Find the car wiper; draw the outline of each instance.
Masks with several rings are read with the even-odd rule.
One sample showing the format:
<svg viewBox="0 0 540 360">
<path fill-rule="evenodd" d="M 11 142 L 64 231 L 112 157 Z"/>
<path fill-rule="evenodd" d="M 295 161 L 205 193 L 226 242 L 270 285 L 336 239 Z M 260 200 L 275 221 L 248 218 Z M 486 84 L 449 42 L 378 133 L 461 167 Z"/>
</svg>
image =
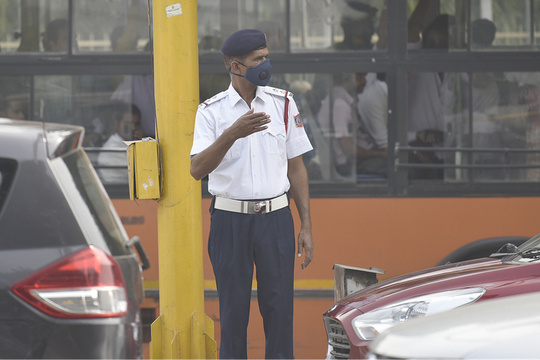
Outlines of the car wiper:
<svg viewBox="0 0 540 360">
<path fill-rule="evenodd" d="M 508 243 L 504 245 L 496 252 L 491 254 L 489 257 L 502 257 L 512 255 L 514 255 L 518 253 L 518 247 L 512 243 Z"/>
<path fill-rule="evenodd" d="M 540 249 L 536 248 L 530 248 L 532 249 L 527 249 L 517 254 L 519 255 L 523 258 L 529 258 L 536 259 L 540 259 Z"/>
</svg>

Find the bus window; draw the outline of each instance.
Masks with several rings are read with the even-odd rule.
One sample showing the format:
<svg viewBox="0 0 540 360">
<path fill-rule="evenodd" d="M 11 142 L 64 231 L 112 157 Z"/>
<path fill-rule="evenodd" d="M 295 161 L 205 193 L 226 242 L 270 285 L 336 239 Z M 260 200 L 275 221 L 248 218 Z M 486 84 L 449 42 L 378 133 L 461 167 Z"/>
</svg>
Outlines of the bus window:
<svg viewBox="0 0 540 360">
<path fill-rule="evenodd" d="M 409 177 L 414 180 L 422 179 L 443 180 L 450 182 L 514 182 L 535 181 L 539 157 L 536 151 L 540 146 L 538 139 L 537 115 L 540 102 L 540 75 L 536 73 L 504 72 L 458 73 L 446 72 L 410 72 L 409 76 L 408 99 L 408 136 L 409 144 L 412 148 L 408 158 L 409 163 L 420 164 L 420 167 L 409 169 Z"/>
<path fill-rule="evenodd" d="M 411 13 L 408 20 L 408 47 L 410 51 L 453 51 L 466 49 L 466 9 L 462 1 L 447 0 L 419 0 L 411 7 L 413 2 L 409 2 L 409 10 Z"/>
<path fill-rule="evenodd" d="M 290 41 L 291 51 L 299 52 L 304 51 L 335 51 L 384 49 L 386 44 L 377 46 L 386 29 L 378 25 L 383 12 L 385 0 L 343 1 L 345 0 L 335 1 L 316 0 L 312 1 L 300 0 L 291 0 L 291 32 Z"/>
<path fill-rule="evenodd" d="M 140 124 L 143 137 L 150 137 L 155 138 L 155 127 L 156 117 L 154 87 L 154 78 L 153 74 L 140 74 L 136 75 L 126 75 L 122 81 L 117 86 L 111 96 L 111 100 L 118 100 L 128 104 L 132 104 L 137 107 L 141 114 Z"/>
<path fill-rule="evenodd" d="M 25 76 L 20 76 L 16 77 L 12 76 L 0 76 L 0 117 L 4 117 L 12 119 L 24 120 L 29 119 L 29 103 L 30 95 L 29 78 Z"/>
<path fill-rule="evenodd" d="M 328 85 L 326 93 L 322 99 L 316 116 L 326 147 L 318 149 L 321 156 L 325 153 L 323 157 L 326 161 L 322 161 L 322 167 L 325 180 L 338 180 L 355 182 L 356 178 L 356 138 L 358 123 L 358 119 L 356 107 L 357 93 L 355 74 L 351 73 L 337 73 L 326 79 Z M 322 140 L 315 143 L 316 150 L 321 145 Z"/>
<path fill-rule="evenodd" d="M 424 51 L 444 50 L 449 51 L 464 50 L 469 48 L 473 51 L 513 51 L 517 48 L 534 48 L 538 42 L 536 33 L 534 29 L 540 15 L 533 10 L 539 5 L 538 1 L 513 1 L 493 0 L 489 1 L 475 0 L 470 2 L 450 0 L 416 0 L 409 2 L 408 40 L 409 44 L 409 50 Z M 470 12 L 471 24 L 467 25 L 467 12 Z"/>
<path fill-rule="evenodd" d="M 0 0 L 0 7 L 2 10 L 2 25 L 0 28 L 0 54 L 11 54 L 19 52 L 32 53 L 44 52 L 67 53 L 69 40 L 68 13 L 68 0 L 54 0 L 50 1 L 40 0 L 36 1 Z"/>
<path fill-rule="evenodd" d="M 151 44 L 149 40 L 148 5 L 146 0 L 112 0 L 107 2 L 107 6 L 101 1 L 74 1 L 73 27 L 78 39 L 79 53 L 100 53 L 107 52 L 130 53 L 151 50 Z"/>
<path fill-rule="evenodd" d="M 229 1 L 200 0 L 197 2 L 198 10 L 198 20 L 199 50 L 201 54 L 213 52 L 220 52 L 221 46 L 224 40 L 232 33 L 242 28 L 255 28 L 264 32 L 267 36 L 268 47 L 274 52 L 282 52 L 286 51 L 286 41 L 287 37 L 286 28 L 286 0 L 275 0 L 271 2 L 259 0 L 253 1 L 242 0 L 238 1 Z"/>
<path fill-rule="evenodd" d="M 132 140 L 139 140 L 145 137 L 155 137 L 155 121 L 154 78 L 152 74 L 136 74 L 138 75 L 110 76 L 80 76 L 75 78 L 77 86 L 75 108 L 78 121 L 86 128 L 85 143 L 90 159 L 97 169 L 102 181 L 106 184 L 127 184 L 127 164 L 126 147 L 123 141 Z"/>
<path fill-rule="evenodd" d="M 0 0 L 0 7 L 5 15 L 2 19 L 4 26 L 0 27 L 0 53 L 5 54 L 21 52 L 82 53 L 109 52 L 124 52 L 150 51 L 148 20 L 148 5 L 146 0 L 113 0 L 105 2 L 101 1 L 73 1 L 73 14 L 72 23 L 68 22 L 69 14 L 69 0 L 38 0 L 34 1 Z M 70 36 L 72 40 L 72 47 L 68 47 Z"/>
<path fill-rule="evenodd" d="M 487 2 L 476 0 L 471 2 L 471 14 L 473 21 L 471 29 L 473 40 L 476 32 L 479 37 L 491 38 L 493 32 L 496 31 L 492 44 L 496 50 L 510 50 L 516 47 L 525 48 L 534 46 L 538 44 L 537 35 L 534 29 L 536 28 L 535 24 L 540 20 L 540 15 L 537 10 L 540 3 L 538 0 L 530 1 L 523 0 L 517 1 L 511 1 L 495 0 Z M 485 49 L 485 47 L 473 47 L 474 50 L 478 50 Z M 477 22 L 481 19 L 490 21 Z"/>
<path fill-rule="evenodd" d="M 527 167 L 539 165 L 539 158 L 537 153 L 531 152 L 520 152 L 519 149 L 536 150 L 540 148 L 538 109 L 540 104 L 540 73 L 521 73 L 507 72 L 505 73 L 473 73 L 471 77 L 472 96 L 471 100 L 473 112 L 469 116 L 472 120 L 472 126 L 465 130 L 464 137 L 468 131 L 473 134 L 471 139 L 473 149 L 492 149 L 496 151 L 474 152 L 471 162 L 477 167 L 470 173 L 474 181 L 498 181 L 513 182 L 538 181 L 538 169 Z"/>
<path fill-rule="evenodd" d="M 59 123 L 77 124 L 73 115 L 73 105 L 72 101 L 73 89 L 73 85 L 72 76 L 58 75 L 53 75 L 49 76 L 38 76 L 34 77 L 34 102 L 33 106 L 34 112 L 33 119 Z"/>
<path fill-rule="evenodd" d="M 155 108 L 153 94 L 153 74 L 142 74 L 138 75 L 92 76 L 87 75 L 71 76 L 62 75 L 34 76 L 34 88 L 33 119 L 59 123 L 68 123 L 85 127 L 85 135 L 83 145 L 86 149 L 90 159 L 97 169 L 99 174 L 114 174 L 102 179 L 105 184 L 114 183 L 127 185 L 127 166 L 126 148 L 122 141 L 127 140 L 139 140 L 144 137 L 154 137 L 155 123 Z M 100 166 L 107 166 L 112 168 L 101 171 Z M 116 173 L 126 174 L 115 177 Z"/>
<path fill-rule="evenodd" d="M 368 177 L 383 179 L 387 177 L 387 147 L 388 143 L 387 130 L 387 89 L 384 74 L 366 73 L 316 74 L 288 74 L 273 76 L 270 85 L 287 89 L 293 93 L 305 130 L 314 148 L 311 152 L 304 155 L 304 161 L 308 170 L 310 182 L 337 182 L 354 183 L 359 179 Z"/>
<path fill-rule="evenodd" d="M 229 73 L 219 74 L 206 74 L 200 74 L 199 78 L 199 82 L 200 102 L 201 103 L 222 91 L 227 90 L 231 81 Z M 226 67 L 223 67 L 224 72 Z M 273 73 L 271 80 L 274 76 Z"/>
<path fill-rule="evenodd" d="M 332 161 L 330 157 L 331 151 L 328 145 L 331 140 L 328 127 L 325 128 L 318 115 L 321 107 L 321 101 L 325 97 L 329 90 L 330 80 L 328 75 L 322 74 L 285 74 L 280 82 L 279 86 L 284 86 L 292 92 L 302 121 L 302 124 L 314 149 L 303 155 L 304 162 L 308 171 L 308 175 L 311 182 L 319 182 L 330 179 L 330 170 L 333 165 Z"/>
</svg>

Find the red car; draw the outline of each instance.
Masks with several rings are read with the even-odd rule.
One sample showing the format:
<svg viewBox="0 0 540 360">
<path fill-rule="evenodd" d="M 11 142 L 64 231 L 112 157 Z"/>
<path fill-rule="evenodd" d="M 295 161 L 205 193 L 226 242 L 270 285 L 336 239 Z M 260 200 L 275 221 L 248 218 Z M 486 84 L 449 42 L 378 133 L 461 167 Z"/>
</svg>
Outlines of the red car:
<svg viewBox="0 0 540 360">
<path fill-rule="evenodd" d="M 433 314 L 476 302 L 513 295 L 536 292 L 540 291 L 540 233 L 509 253 L 494 254 L 490 257 L 448 264 L 390 279 L 383 282 L 371 285 L 351 294 L 336 302 L 323 316 L 328 338 L 328 348 L 327 359 L 365 359 L 370 342 L 381 332 L 397 324 L 415 318 Z"/>
</svg>

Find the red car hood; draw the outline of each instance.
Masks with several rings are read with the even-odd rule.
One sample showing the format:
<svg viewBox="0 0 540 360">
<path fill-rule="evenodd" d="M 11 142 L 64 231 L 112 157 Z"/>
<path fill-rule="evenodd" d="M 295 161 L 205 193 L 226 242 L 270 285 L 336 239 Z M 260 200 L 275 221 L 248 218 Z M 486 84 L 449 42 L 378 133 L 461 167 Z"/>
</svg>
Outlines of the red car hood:
<svg viewBox="0 0 540 360">
<path fill-rule="evenodd" d="M 388 303 L 398 300 L 434 292 L 466 287 L 474 287 L 475 281 L 464 280 L 463 278 L 474 276 L 479 278 L 478 283 L 482 283 L 484 286 L 489 284 L 482 275 L 483 274 L 501 269 L 516 266 L 508 263 L 504 263 L 499 259 L 493 259 L 485 258 L 458 263 L 440 266 L 408 274 L 390 279 L 370 286 L 341 299 L 331 311 L 337 310 L 342 313 L 348 310 L 352 307 L 363 312 L 371 310 L 370 304 L 385 297 L 390 298 L 384 303 Z M 376 307 L 383 305 L 379 301 Z M 408 292 L 410 295 L 403 294 Z"/>
</svg>

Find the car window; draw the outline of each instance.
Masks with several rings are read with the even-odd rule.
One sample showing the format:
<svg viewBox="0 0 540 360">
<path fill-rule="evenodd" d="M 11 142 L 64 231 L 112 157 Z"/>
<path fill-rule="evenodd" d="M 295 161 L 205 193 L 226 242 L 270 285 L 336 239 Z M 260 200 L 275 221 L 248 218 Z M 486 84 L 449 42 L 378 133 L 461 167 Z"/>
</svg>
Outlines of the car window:
<svg viewBox="0 0 540 360">
<path fill-rule="evenodd" d="M 74 246 L 84 245 L 86 241 L 68 203 L 46 163 L 37 159 L 33 161 L 26 161 L 23 155 L 17 162 L 1 160 L 2 181 L 0 198 L 2 202 L 0 216 L 0 250 Z"/>
<path fill-rule="evenodd" d="M 127 236 L 108 196 L 91 167 L 89 159 L 83 151 L 76 151 L 66 156 L 61 159 L 70 171 L 75 186 L 78 191 L 73 191 L 71 187 L 66 183 L 62 183 L 72 203 L 81 205 L 81 199 L 87 206 L 78 206 L 75 210 L 82 224 L 90 238 L 88 240 L 97 242 L 101 239 L 104 239 L 112 254 L 116 256 L 126 254 L 129 252 L 125 244 Z M 95 233 L 96 226 L 86 226 L 90 216 L 99 230 L 100 234 Z M 96 243 L 97 247 L 102 244 Z"/>
<path fill-rule="evenodd" d="M 13 180 L 16 168 L 16 161 L 9 159 L 0 159 L 0 214 L 10 189 L 12 181 Z"/>
</svg>

